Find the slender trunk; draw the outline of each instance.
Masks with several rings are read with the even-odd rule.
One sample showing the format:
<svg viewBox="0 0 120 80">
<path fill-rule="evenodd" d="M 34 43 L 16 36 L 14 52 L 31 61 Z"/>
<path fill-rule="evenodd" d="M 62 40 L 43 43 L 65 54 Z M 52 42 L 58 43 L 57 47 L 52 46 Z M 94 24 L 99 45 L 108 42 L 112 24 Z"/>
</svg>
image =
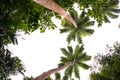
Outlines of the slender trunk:
<svg viewBox="0 0 120 80">
<path fill-rule="evenodd" d="M 43 79 L 47 78 L 52 74 L 60 71 L 69 66 L 73 65 L 75 63 L 72 62 L 70 62 L 68 63 L 63 66 L 53 69 L 52 69 L 48 71 L 43 73 L 34 79 L 35 80 L 45 80 Z"/>
<path fill-rule="evenodd" d="M 77 27 L 77 25 L 73 18 L 72 18 L 70 14 L 69 14 L 60 6 L 55 2 L 53 1 L 55 0 L 32 0 L 35 2 L 41 5 L 42 6 L 43 6 L 57 13 L 58 13 L 64 17 L 68 20 L 76 27 Z"/>
</svg>

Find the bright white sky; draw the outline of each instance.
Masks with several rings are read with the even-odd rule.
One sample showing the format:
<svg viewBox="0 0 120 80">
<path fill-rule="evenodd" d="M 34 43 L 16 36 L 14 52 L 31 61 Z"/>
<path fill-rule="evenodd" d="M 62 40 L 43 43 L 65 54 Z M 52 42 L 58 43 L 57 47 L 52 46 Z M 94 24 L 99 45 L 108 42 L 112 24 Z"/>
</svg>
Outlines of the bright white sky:
<svg viewBox="0 0 120 80">
<path fill-rule="evenodd" d="M 20 38 L 17 40 L 19 41 L 18 45 L 9 45 L 9 48 L 13 51 L 14 55 L 14 56 L 18 56 L 23 62 L 25 65 L 27 72 L 26 70 L 26 75 L 29 76 L 33 76 L 35 77 L 46 71 L 57 67 L 57 65 L 59 62 L 61 54 L 60 48 L 66 48 L 67 46 L 66 38 L 66 34 L 60 34 L 59 30 L 57 29 L 55 30 L 49 30 L 44 33 L 40 33 L 39 30 L 36 31 L 29 35 L 22 35 L 23 39 L 24 38 L 26 39 L 24 40 Z M 99 28 L 95 27 L 95 31 L 93 35 L 89 37 L 85 37 L 83 41 L 84 41 L 85 47 L 85 49 L 88 54 L 93 56 L 94 55 L 99 52 L 104 52 L 106 44 L 110 44 L 111 45 L 116 41 L 120 41 L 120 28 L 118 28 L 118 26 L 120 22 L 120 18 L 116 19 L 111 21 L 113 22 L 107 24 L 103 24 L 103 26 Z M 81 74 L 81 80 L 88 80 L 89 72 L 90 71 L 83 71 L 82 69 Z M 16 76 L 12 77 L 12 80 L 22 80 L 22 76 L 20 75 L 18 76 Z M 92 62 L 88 63 L 91 64 L 91 63 Z M 55 22 L 58 23 L 60 22 Z"/>
</svg>

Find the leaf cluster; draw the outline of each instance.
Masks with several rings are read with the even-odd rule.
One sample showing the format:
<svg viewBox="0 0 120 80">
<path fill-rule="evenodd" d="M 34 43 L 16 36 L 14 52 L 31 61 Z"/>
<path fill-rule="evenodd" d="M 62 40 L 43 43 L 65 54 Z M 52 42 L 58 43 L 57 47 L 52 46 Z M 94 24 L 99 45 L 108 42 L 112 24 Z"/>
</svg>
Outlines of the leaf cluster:
<svg viewBox="0 0 120 80">
<path fill-rule="evenodd" d="M 108 47 L 107 54 L 105 55 L 98 55 L 96 58 L 97 61 L 98 59 L 98 63 L 97 66 L 99 64 L 100 65 L 99 72 L 97 73 L 94 72 L 90 75 L 91 79 L 92 80 L 101 80 L 99 79 L 104 80 L 119 80 L 120 79 L 119 74 L 120 76 L 120 66 L 119 68 L 120 64 L 120 43 L 115 43 L 113 47 Z"/>
<path fill-rule="evenodd" d="M 11 75 L 16 75 L 18 73 L 24 74 L 23 73 L 25 70 L 23 65 L 21 61 L 18 57 L 12 57 L 11 54 L 12 54 L 9 50 L 4 48 L 5 47 L 1 47 L 0 50 L 0 79 L 3 80 L 7 80 L 10 76 Z"/>
</svg>

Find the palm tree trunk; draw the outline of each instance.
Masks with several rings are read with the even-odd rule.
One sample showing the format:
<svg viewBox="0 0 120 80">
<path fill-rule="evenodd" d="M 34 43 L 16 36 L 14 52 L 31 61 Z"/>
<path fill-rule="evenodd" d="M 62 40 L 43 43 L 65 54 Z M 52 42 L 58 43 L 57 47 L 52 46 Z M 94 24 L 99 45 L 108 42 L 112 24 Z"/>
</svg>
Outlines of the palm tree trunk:
<svg viewBox="0 0 120 80">
<path fill-rule="evenodd" d="M 41 5 L 41 6 L 45 6 L 44 7 L 49 9 L 57 13 L 58 13 L 64 17 L 68 20 L 76 27 L 77 27 L 77 25 L 73 18 L 72 18 L 70 14 L 69 14 L 60 6 L 55 2 L 53 1 L 55 0 L 32 0 L 35 2 Z"/>
<path fill-rule="evenodd" d="M 52 74 L 60 71 L 69 66 L 73 65 L 75 63 L 72 62 L 70 62 L 68 63 L 63 66 L 53 69 L 52 69 L 48 71 L 43 73 L 34 79 L 35 80 L 45 80 L 43 79 L 47 78 Z"/>
</svg>

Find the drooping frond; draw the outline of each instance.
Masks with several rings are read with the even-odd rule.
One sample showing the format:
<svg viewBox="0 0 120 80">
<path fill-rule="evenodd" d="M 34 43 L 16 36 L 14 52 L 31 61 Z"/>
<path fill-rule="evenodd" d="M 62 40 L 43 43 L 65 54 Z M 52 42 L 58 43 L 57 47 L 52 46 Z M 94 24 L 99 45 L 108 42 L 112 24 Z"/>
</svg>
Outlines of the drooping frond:
<svg viewBox="0 0 120 80">
<path fill-rule="evenodd" d="M 79 69 L 77 65 L 75 65 L 74 68 L 75 77 L 79 79 L 80 80 L 80 76 Z"/>
<path fill-rule="evenodd" d="M 78 66 L 84 69 L 89 69 L 91 67 L 89 66 L 88 65 L 84 63 L 78 62 Z"/>
<path fill-rule="evenodd" d="M 65 73 L 64 71 L 65 76 L 72 77 L 73 66 L 69 66 L 65 71 Z"/>
<path fill-rule="evenodd" d="M 61 48 L 62 54 L 67 57 L 70 57 L 71 56 L 69 52 L 64 48 Z"/>
</svg>

